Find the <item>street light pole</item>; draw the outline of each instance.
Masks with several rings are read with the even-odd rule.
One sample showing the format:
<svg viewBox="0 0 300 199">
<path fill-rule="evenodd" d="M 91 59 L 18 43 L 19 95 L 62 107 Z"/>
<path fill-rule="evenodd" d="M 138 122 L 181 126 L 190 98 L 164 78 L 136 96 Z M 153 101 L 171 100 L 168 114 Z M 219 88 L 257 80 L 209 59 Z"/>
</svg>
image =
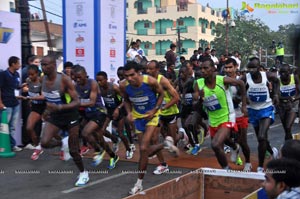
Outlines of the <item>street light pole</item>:
<svg viewBox="0 0 300 199">
<path fill-rule="evenodd" d="M 227 0 L 226 9 L 227 9 L 226 24 L 226 28 L 225 43 L 225 54 L 228 55 L 228 41 L 229 27 L 228 21 L 229 13 L 229 0 Z"/>
</svg>

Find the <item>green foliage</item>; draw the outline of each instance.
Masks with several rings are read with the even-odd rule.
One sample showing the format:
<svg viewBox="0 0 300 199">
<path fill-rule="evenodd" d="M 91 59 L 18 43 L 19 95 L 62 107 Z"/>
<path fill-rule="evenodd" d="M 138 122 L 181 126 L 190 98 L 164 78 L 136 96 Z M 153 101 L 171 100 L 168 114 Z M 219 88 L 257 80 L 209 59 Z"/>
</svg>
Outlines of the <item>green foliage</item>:
<svg viewBox="0 0 300 199">
<path fill-rule="evenodd" d="M 292 54 L 292 40 L 289 39 L 291 34 L 293 33 L 296 27 L 294 24 L 283 26 L 279 26 L 279 30 L 277 32 L 271 31 L 269 27 L 263 23 L 260 19 L 253 19 L 253 16 L 247 17 L 238 17 L 235 21 L 235 27 L 229 27 L 228 36 L 228 52 L 231 53 L 236 50 L 241 53 L 242 57 L 242 66 L 247 63 L 247 61 L 252 54 L 253 54 L 253 50 L 259 52 L 260 48 L 267 49 L 269 55 L 274 55 L 270 47 L 272 44 L 272 40 L 275 40 L 277 45 L 277 42 L 282 41 L 284 45 L 285 49 L 285 54 Z M 226 44 L 226 24 L 216 24 L 216 37 L 214 41 L 215 48 L 218 49 L 218 53 L 225 54 Z"/>
</svg>

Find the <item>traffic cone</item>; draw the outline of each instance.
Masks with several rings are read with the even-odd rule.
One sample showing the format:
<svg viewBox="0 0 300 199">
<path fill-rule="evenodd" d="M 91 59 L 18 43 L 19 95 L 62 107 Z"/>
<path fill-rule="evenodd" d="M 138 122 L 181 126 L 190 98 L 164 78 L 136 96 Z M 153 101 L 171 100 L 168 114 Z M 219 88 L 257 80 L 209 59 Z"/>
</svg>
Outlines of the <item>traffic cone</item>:
<svg viewBox="0 0 300 199">
<path fill-rule="evenodd" d="M 8 125 L 7 116 L 7 112 L 5 109 L 0 112 L 2 112 L 0 128 L 0 157 L 12 157 L 16 155 L 15 153 L 11 151 L 10 138 Z"/>
</svg>

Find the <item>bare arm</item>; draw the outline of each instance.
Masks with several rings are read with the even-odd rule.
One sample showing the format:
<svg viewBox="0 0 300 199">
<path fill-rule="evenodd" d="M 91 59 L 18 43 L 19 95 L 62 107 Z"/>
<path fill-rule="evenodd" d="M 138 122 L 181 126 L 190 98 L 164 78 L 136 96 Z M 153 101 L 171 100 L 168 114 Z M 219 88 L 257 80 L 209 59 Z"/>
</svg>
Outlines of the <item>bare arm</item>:
<svg viewBox="0 0 300 199">
<path fill-rule="evenodd" d="M 163 109 L 166 109 L 177 103 L 179 100 L 179 96 L 175 89 L 174 88 L 169 81 L 169 80 L 164 77 L 162 77 L 160 83 L 165 90 L 171 95 L 171 99 L 168 103 L 164 105 L 165 106 L 161 108 Z"/>
<path fill-rule="evenodd" d="M 238 80 L 234 78 L 226 77 L 224 77 L 224 83 L 225 85 L 229 85 L 238 86 L 240 91 L 242 104 L 242 109 L 241 107 L 243 114 L 244 112 L 244 116 L 247 116 L 247 111 L 246 107 L 247 103 L 246 92 L 245 84 L 242 80 Z"/>
<path fill-rule="evenodd" d="M 89 98 L 90 100 L 86 102 L 80 102 L 80 106 L 85 107 L 90 107 L 94 106 L 96 102 L 99 89 L 97 82 L 94 79 L 91 84 L 91 90 Z"/>
</svg>

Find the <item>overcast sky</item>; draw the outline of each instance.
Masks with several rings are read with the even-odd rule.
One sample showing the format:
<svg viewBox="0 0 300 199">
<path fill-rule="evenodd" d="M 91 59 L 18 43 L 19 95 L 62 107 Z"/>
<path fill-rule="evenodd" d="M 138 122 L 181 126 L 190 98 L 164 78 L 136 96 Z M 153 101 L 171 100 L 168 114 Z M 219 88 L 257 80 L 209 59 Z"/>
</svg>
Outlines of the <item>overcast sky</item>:
<svg viewBox="0 0 300 199">
<path fill-rule="evenodd" d="M 248 13 L 245 15 L 253 15 L 254 18 L 259 18 L 267 25 L 273 30 L 278 30 L 278 26 L 280 25 L 284 25 L 292 23 L 296 24 L 300 24 L 300 0 L 245 0 L 244 2 L 254 9 L 252 13 Z M 255 8 L 254 5 L 258 3 L 261 4 L 283 4 L 281 3 L 288 4 L 293 4 L 297 5 L 298 3 L 298 8 L 288 9 L 272 9 L 268 10 L 260 8 Z M 226 8 L 226 6 L 227 0 L 198 0 L 199 3 L 203 5 L 207 5 L 208 2 L 211 8 Z M 242 4 L 243 0 L 228 0 L 229 4 L 229 8 L 230 7 L 237 9 L 241 12 Z"/>
</svg>

